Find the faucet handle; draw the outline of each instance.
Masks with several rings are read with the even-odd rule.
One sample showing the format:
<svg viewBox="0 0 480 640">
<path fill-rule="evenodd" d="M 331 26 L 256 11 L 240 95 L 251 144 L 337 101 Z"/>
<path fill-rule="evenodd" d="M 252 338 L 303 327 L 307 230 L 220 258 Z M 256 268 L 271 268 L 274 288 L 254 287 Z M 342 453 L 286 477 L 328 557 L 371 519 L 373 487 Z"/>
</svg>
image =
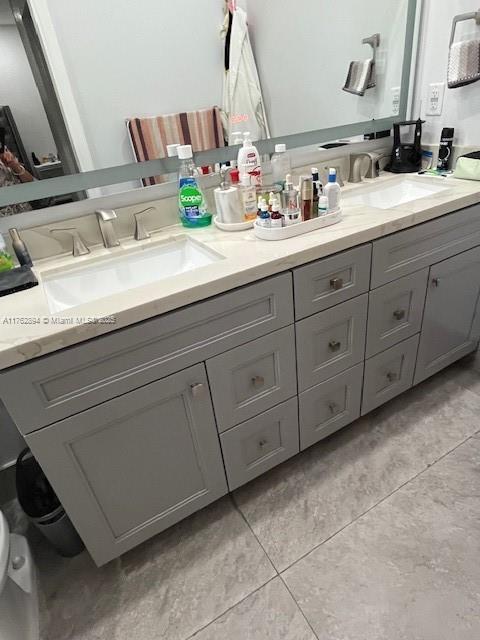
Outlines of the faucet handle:
<svg viewBox="0 0 480 640">
<path fill-rule="evenodd" d="M 96 210 L 95 214 L 96 213 L 97 217 L 104 221 L 111 221 L 117 218 L 117 213 L 113 210 L 105 210 L 99 209 L 101 210 Z"/>
<path fill-rule="evenodd" d="M 134 213 L 135 225 L 135 240 L 139 241 L 148 239 L 151 237 L 149 232 L 146 229 L 143 222 L 141 216 L 147 212 L 155 210 L 155 207 L 149 207 L 138 212 Z"/>
<path fill-rule="evenodd" d="M 90 253 L 90 251 L 80 234 L 76 228 L 72 227 L 73 228 L 61 228 L 51 229 L 50 232 L 51 234 L 60 233 L 66 233 L 72 236 L 72 255 L 75 257 L 86 255 Z"/>
</svg>

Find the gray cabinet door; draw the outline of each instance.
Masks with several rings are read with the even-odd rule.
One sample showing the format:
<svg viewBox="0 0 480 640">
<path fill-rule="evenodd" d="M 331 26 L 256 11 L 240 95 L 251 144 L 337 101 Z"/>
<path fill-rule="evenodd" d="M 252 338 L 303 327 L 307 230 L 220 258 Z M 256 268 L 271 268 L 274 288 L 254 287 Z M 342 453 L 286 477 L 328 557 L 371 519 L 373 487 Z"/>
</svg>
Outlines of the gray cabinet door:
<svg viewBox="0 0 480 640">
<path fill-rule="evenodd" d="M 296 324 L 298 371 L 299 390 L 303 391 L 330 378 L 347 369 L 361 362 L 364 358 L 367 320 L 368 294 L 365 294 L 354 299 L 301 321 Z"/>
<path fill-rule="evenodd" d="M 362 407 L 362 415 L 366 414 L 400 394 L 409 389 L 412 385 L 419 339 L 417 335 L 381 353 L 366 361 L 365 366 L 364 383 Z"/>
<path fill-rule="evenodd" d="M 302 451 L 356 420 L 360 415 L 364 365 L 362 363 L 317 386 L 301 394 L 299 400 L 300 430 L 300 443 Z"/>
<path fill-rule="evenodd" d="M 298 413 L 298 406 L 297 397 L 292 399 L 256 417 L 221 434 L 221 443 L 229 487 L 232 491 L 285 461 L 299 452 Z"/>
<path fill-rule="evenodd" d="M 295 315 L 297 320 L 307 317 L 369 291 L 372 245 L 368 244 L 343 252 L 332 257 L 319 260 L 313 263 L 294 270 Z"/>
<path fill-rule="evenodd" d="M 207 368 L 219 431 L 222 432 L 296 395 L 297 391 L 296 377 L 294 328 L 291 326 L 227 352 L 208 361 Z"/>
<path fill-rule="evenodd" d="M 366 354 L 368 358 L 420 332 L 423 314 L 429 270 L 427 269 L 397 280 L 371 292 L 369 298 L 369 306 Z"/>
<path fill-rule="evenodd" d="M 97 564 L 103 564 L 170 526 L 225 494 L 227 487 L 204 365 L 198 365 L 29 435 L 27 441 L 50 481 Z"/>
<path fill-rule="evenodd" d="M 480 335 L 479 299 L 480 291 L 480 247 L 449 259 L 435 266 L 431 269 L 415 379 L 415 384 L 420 382 L 474 350 Z"/>
<path fill-rule="evenodd" d="M 383 238 L 373 242 L 372 273 L 372 288 L 378 287 L 386 283 L 429 266 L 474 247 L 480 244 L 480 205 L 476 205 Z"/>
<path fill-rule="evenodd" d="M 293 294 L 291 273 L 285 273 L 236 290 L 112 333 L 0 373 L 1 397 L 21 432 L 25 434 L 121 395 L 249 341 L 293 323 Z"/>
</svg>

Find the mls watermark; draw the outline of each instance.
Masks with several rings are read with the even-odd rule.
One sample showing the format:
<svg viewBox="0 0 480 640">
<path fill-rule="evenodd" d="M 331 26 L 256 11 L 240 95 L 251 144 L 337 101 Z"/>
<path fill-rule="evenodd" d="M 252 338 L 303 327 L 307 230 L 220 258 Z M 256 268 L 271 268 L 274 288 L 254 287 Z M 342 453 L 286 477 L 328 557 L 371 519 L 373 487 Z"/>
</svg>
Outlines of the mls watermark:
<svg viewBox="0 0 480 640">
<path fill-rule="evenodd" d="M 89 316 L 73 316 L 69 317 L 61 316 L 5 316 L 0 318 L 0 324 L 5 325 L 63 325 L 82 325 L 87 324 L 110 325 L 116 324 L 116 317 L 114 316 L 97 317 Z"/>
</svg>

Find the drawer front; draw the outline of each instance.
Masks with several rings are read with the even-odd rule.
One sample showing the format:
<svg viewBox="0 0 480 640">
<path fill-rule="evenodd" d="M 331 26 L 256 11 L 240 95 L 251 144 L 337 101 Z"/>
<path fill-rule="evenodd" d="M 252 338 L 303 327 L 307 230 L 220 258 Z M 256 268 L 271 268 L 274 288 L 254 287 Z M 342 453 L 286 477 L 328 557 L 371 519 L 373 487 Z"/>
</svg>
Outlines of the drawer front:
<svg viewBox="0 0 480 640">
<path fill-rule="evenodd" d="M 14 368 L 0 375 L 1 398 L 21 431 L 25 434 L 159 379 L 236 346 L 293 323 L 293 291 L 291 274 L 287 273 L 234 291 L 110 334 Z"/>
<path fill-rule="evenodd" d="M 294 328 L 291 326 L 237 348 L 207 361 L 207 369 L 211 387 L 218 428 L 222 432 L 296 395 L 297 391 L 296 381 Z"/>
<path fill-rule="evenodd" d="M 300 442 L 301 450 L 305 449 L 356 420 L 360 415 L 364 365 L 362 363 L 341 374 L 301 394 L 299 400 L 300 432 Z"/>
<path fill-rule="evenodd" d="M 471 207 L 381 239 L 373 242 L 372 275 L 372 288 L 378 287 L 386 283 L 429 266 L 480 244 L 480 204 Z"/>
<path fill-rule="evenodd" d="M 297 399 L 295 398 L 221 434 L 220 438 L 229 487 L 231 491 L 250 481 L 293 456 L 299 452 L 298 415 Z"/>
<path fill-rule="evenodd" d="M 368 294 L 359 297 L 297 323 L 296 327 L 298 370 L 299 390 L 303 391 L 332 377 L 361 362 L 364 358 L 367 318 Z"/>
<path fill-rule="evenodd" d="M 412 387 L 419 339 L 417 335 L 366 361 L 365 366 L 364 384 L 362 408 L 362 416 Z"/>
<path fill-rule="evenodd" d="M 297 319 L 301 319 L 343 302 L 364 293 L 369 290 L 372 246 L 368 244 L 316 262 L 294 270 L 295 315 Z"/>
<path fill-rule="evenodd" d="M 426 269 L 388 284 L 370 293 L 369 305 L 366 354 L 368 358 L 420 332 L 425 301 L 429 270 Z"/>
</svg>

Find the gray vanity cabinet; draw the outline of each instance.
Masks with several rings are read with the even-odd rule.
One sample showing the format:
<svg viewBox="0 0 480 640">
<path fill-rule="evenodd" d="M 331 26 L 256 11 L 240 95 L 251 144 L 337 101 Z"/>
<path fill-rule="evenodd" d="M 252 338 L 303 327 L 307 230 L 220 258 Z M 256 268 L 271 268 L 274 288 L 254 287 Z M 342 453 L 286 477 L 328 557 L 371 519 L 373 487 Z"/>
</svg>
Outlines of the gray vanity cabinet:
<svg viewBox="0 0 480 640">
<path fill-rule="evenodd" d="M 422 331 L 415 376 L 415 385 L 474 350 L 480 336 L 480 310 L 479 306 L 480 288 L 480 246 L 431 267 Z"/>
<path fill-rule="evenodd" d="M 100 565 L 116 557 L 227 493 L 227 486 L 204 364 L 193 367 L 76 415 L 27 436 L 27 442 L 38 459 L 96 562 Z"/>
</svg>

